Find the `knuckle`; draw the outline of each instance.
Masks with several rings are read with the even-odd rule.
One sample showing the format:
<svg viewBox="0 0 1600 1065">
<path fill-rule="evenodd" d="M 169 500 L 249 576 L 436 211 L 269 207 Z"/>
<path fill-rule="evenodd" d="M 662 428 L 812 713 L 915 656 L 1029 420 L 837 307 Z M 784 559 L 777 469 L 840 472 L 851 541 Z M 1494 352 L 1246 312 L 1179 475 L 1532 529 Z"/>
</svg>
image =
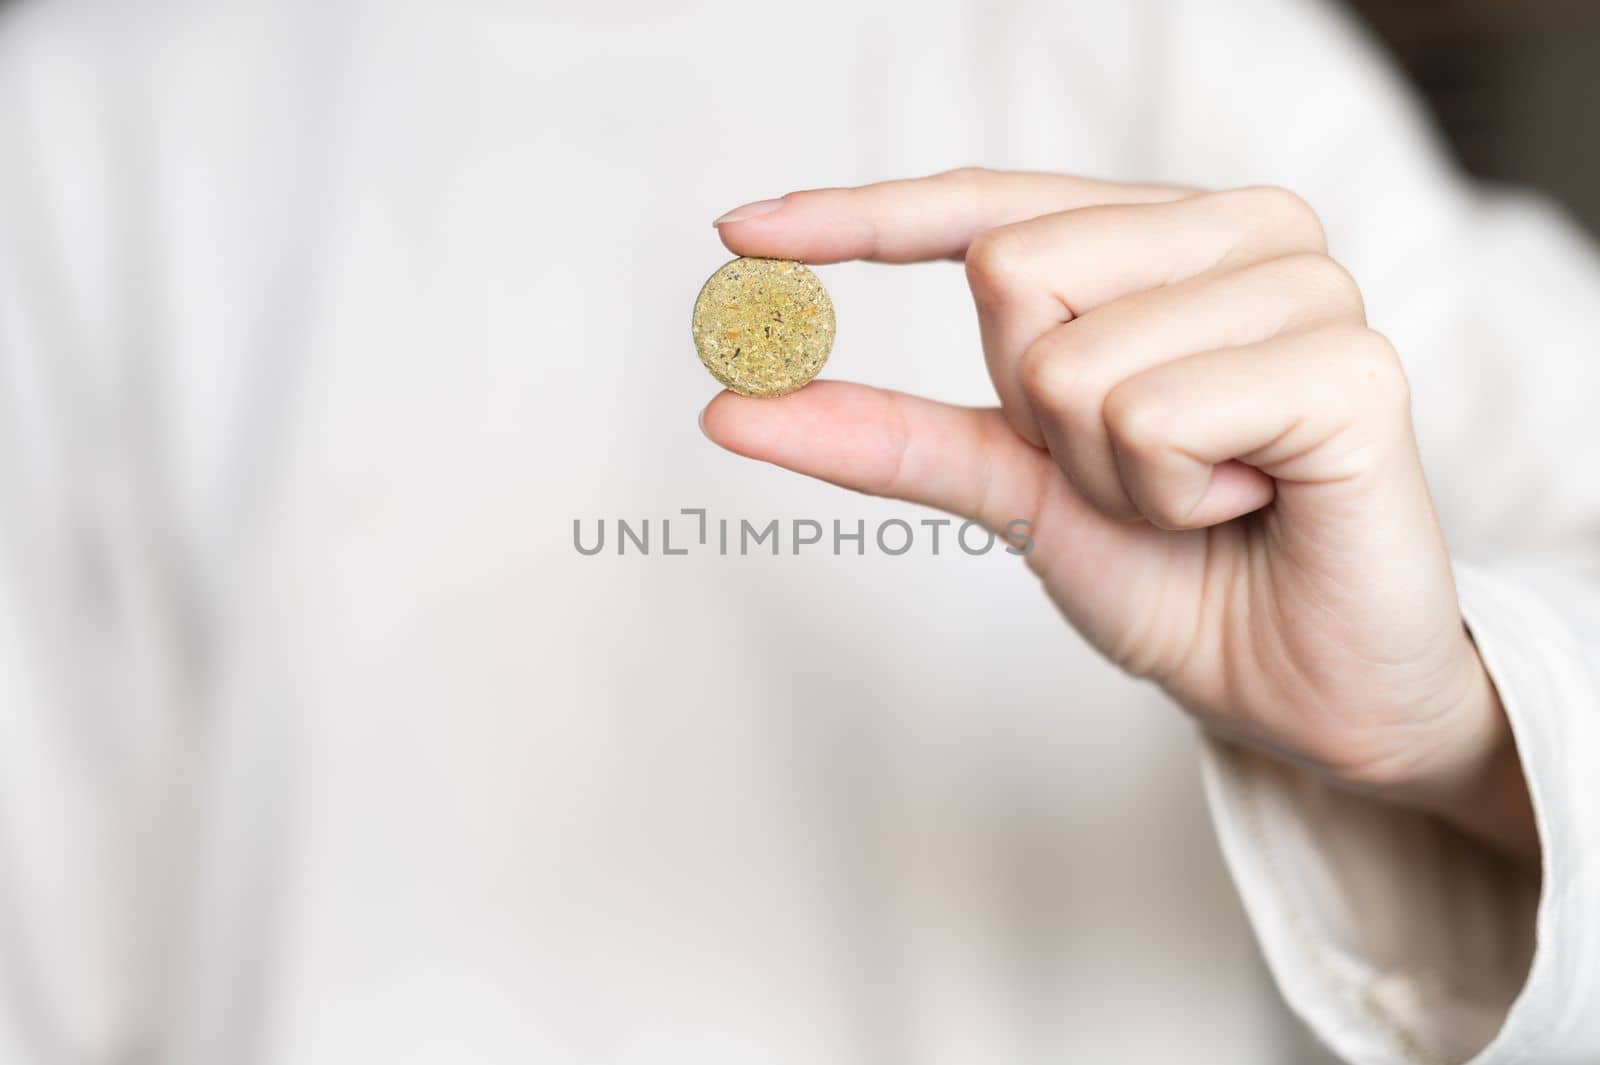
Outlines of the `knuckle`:
<svg viewBox="0 0 1600 1065">
<path fill-rule="evenodd" d="M 819 205 L 825 203 L 824 195 L 835 190 L 813 189 L 804 189 L 787 192 L 781 198 L 784 206 L 804 205 L 802 206 Z"/>
<path fill-rule="evenodd" d="M 1325 253 L 1307 252 L 1287 257 L 1282 264 L 1289 274 L 1295 286 L 1320 304 L 1329 304 L 1345 313 L 1364 317 L 1364 301 L 1359 285 L 1348 269 Z"/>
<path fill-rule="evenodd" d="M 1351 360 L 1360 380 L 1369 381 L 1386 390 L 1404 390 L 1407 386 L 1406 376 L 1398 354 L 1392 343 L 1383 335 L 1369 328 L 1363 328 L 1354 332 L 1350 340 L 1352 356 Z"/>
<path fill-rule="evenodd" d="M 1082 361 L 1070 339 L 1056 331 L 1045 335 L 1025 349 L 1018 363 L 1018 377 L 1024 393 L 1034 404 L 1055 408 L 1063 407 L 1085 392 L 1085 378 Z"/>
<path fill-rule="evenodd" d="M 1054 344 L 1041 341 L 1035 343 L 1025 350 L 1018 363 L 1018 377 L 1023 393 L 1036 407 L 1055 408 L 1071 393 L 1071 379 L 1074 374 Z"/>
<path fill-rule="evenodd" d="M 1160 450 L 1163 445 L 1171 419 L 1158 403 L 1154 402 L 1135 387 L 1125 384 L 1112 389 L 1106 396 L 1102 407 L 1104 422 L 1118 450 L 1135 457 L 1145 456 Z"/>
<path fill-rule="evenodd" d="M 965 268 L 969 286 L 976 297 L 985 300 L 1001 299 L 1020 288 L 1024 282 L 1027 268 L 1026 253 L 1020 233 L 1008 228 L 998 228 L 981 233 L 971 243 L 965 256 Z"/>
<path fill-rule="evenodd" d="M 982 185 L 991 179 L 995 172 L 987 167 L 968 165 L 947 170 L 938 174 L 937 178 L 947 184 L 954 186 L 966 187 Z"/>
<path fill-rule="evenodd" d="M 1403 365 L 1393 344 L 1382 334 L 1365 326 L 1337 331 L 1335 338 L 1342 353 L 1341 363 L 1356 399 L 1364 405 L 1408 409 L 1410 404 L 1410 387 Z"/>
<path fill-rule="evenodd" d="M 1078 437 L 1097 436 L 1103 433 L 1103 405 L 1105 397 L 1114 385 L 1096 358 L 1096 341 L 1088 334 L 1075 333 L 1070 325 L 1045 336 L 1025 350 L 1017 369 L 1021 390 L 1037 413 L 1049 417 L 1067 433 Z"/>
<path fill-rule="evenodd" d="M 1242 190 L 1252 200 L 1252 208 L 1266 224 L 1282 229 L 1294 235 L 1305 245 L 1319 249 L 1326 249 L 1326 234 L 1320 218 L 1314 208 L 1299 194 L 1283 186 L 1267 185 Z"/>
</svg>

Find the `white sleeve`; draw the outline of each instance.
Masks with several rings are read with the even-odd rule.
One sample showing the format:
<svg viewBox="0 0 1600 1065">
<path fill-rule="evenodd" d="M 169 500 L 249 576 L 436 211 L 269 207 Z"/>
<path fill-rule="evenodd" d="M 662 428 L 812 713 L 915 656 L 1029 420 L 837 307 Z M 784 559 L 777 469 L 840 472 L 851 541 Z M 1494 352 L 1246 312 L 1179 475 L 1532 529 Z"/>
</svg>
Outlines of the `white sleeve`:
<svg viewBox="0 0 1600 1065">
<path fill-rule="evenodd" d="M 1600 480 L 1599 475 L 1600 256 L 1569 222 L 1534 200 L 1475 189 L 1452 170 L 1398 80 L 1349 23 L 1315 0 L 1166 3 L 1173 41 L 1156 176 L 1216 186 L 1278 182 L 1304 194 L 1324 217 L 1333 251 L 1362 283 L 1372 324 L 1394 340 L 1412 379 L 1419 442 L 1454 556 L 1463 613 L 1508 713 L 1534 801 L 1543 850 L 1542 878 L 1522 873 L 1435 820 L 1340 792 L 1263 758 L 1208 741 L 1204 755 L 1208 794 L 1222 846 L 1270 968 L 1292 1007 L 1334 1051 L 1353 1064 L 1546 1065 L 1600 1062 Z"/>
<path fill-rule="evenodd" d="M 1504 572 L 1458 566 L 1458 583 L 1465 616 L 1509 716 L 1532 795 L 1543 849 L 1541 883 L 1430 818 L 1343 793 L 1255 755 L 1208 740 L 1205 758 L 1207 789 L 1221 844 L 1270 967 L 1291 1006 L 1331 1048 L 1349 1062 L 1374 1065 L 1429 1063 L 1576 1065 L 1600 1060 L 1600 675 L 1600 613 L 1593 592 L 1573 595 L 1568 567 L 1556 564 L 1539 576 L 1521 565 Z"/>
</svg>

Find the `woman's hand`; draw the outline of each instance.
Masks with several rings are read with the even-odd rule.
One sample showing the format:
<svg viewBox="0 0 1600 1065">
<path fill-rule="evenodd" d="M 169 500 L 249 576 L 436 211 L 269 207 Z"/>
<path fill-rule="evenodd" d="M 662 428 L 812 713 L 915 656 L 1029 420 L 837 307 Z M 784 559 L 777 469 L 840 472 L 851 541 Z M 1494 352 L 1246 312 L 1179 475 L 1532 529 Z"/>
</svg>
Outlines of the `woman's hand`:
<svg viewBox="0 0 1600 1065">
<path fill-rule="evenodd" d="M 856 489 L 932 505 L 1003 528 L 1016 517 L 1033 522 L 1030 561 L 1063 613 L 1098 649 L 1130 673 L 1155 680 L 1209 729 L 1368 793 L 1440 814 L 1512 853 L 1535 854 L 1537 843 L 1516 753 L 1496 695 L 1465 630 L 1412 430 L 1406 379 L 1390 343 L 1367 327 L 1358 286 L 1329 256 L 1317 216 L 1295 195 L 1272 187 L 1208 193 L 966 169 L 919 180 L 801 192 L 729 213 L 717 226 L 734 253 L 811 261 L 964 259 L 1000 411 L 959 408 L 859 385 L 822 381 L 779 401 L 720 394 L 702 416 L 706 433 L 725 448 Z"/>
</svg>

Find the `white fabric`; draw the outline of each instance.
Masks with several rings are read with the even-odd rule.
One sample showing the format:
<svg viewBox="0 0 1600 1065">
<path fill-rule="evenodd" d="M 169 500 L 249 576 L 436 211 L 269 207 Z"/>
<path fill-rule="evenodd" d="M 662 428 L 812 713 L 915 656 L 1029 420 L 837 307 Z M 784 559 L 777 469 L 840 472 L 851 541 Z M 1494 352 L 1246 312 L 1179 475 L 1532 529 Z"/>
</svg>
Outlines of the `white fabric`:
<svg viewBox="0 0 1600 1065">
<path fill-rule="evenodd" d="M 1475 193 L 1449 172 L 1394 78 L 1344 23 L 1308 0 L 737 4 L 425 2 L 44 3 L 0 10 L 0 1060 L 23 1063 L 670 1062 L 1216 1062 L 1281 1065 L 1325 1060 L 1277 1003 L 1249 926 L 1287 999 L 1347 1061 L 1485 1063 L 1600 1061 L 1596 545 L 1600 500 L 1592 365 L 1600 334 L 1600 272 L 1591 247 L 1539 205 Z M 699 282 L 724 258 L 706 223 L 729 206 L 803 185 L 853 183 L 970 163 L 1223 185 L 1285 183 L 1309 197 L 1408 365 L 1429 472 L 1461 568 L 1463 605 L 1521 741 L 1546 843 L 1542 889 L 1416 818 L 1326 792 L 1246 756 L 1211 750 L 1205 784 L 1249 922 L 1210 839 L 1191 731 L 1156 692 L 1118 676 L 1081 645 L 1009 555 L 581 557 L 572 520 L 664 518 L 692 506 L 729 519 L 918 520 L 912 507 L 849 495 L 717 452 L 694 431 L 693 413 L 715 390 L 691 355 L 685 317 Z M 971 403 L 990 401 L 959 269 L 826 269 L 841 321 L 831 373 Z"/>
</svg>

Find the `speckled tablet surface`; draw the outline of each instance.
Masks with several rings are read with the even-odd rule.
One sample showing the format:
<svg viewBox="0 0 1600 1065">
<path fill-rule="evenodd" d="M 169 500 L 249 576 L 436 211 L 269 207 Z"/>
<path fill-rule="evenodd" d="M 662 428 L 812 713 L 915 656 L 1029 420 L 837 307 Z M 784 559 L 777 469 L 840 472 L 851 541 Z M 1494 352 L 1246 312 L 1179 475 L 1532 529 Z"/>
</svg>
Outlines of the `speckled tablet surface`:
<svg viewBox="0 0 1600 1065">
<path fill-rule="evenodd" d="M 775 397 L 794 392 L 814 378 L 826 362 L 835 338 L 835 317 L 831 300 L 817 276 L 803 264 L 786 260 L 738 258 L 719 268 L 704 285 L 695 303 L 692 324 L 694 343 L 704 365 L 723 386 L 746 396 Z"/>
</svg>

